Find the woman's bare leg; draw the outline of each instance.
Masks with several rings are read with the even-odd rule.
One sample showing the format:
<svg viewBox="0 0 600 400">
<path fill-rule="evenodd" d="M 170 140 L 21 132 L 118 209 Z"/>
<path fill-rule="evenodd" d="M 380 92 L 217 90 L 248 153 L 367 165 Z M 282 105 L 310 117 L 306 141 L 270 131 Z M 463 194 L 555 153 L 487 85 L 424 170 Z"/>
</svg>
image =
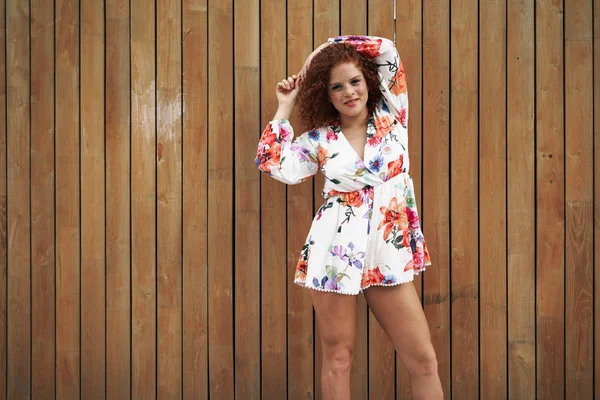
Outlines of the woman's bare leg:
<svg viewBox="0 0 600 400">
<path fill-rule="evenodd" d="M 375 286 L 365 290 L 365 297 L 371 310 L 391 341 L 411 376 L 411 391 L 414 400 L 421 399 L 443 399 L 443 393 L 437 369 L 437 363 L 434 349 L 431 341 L 429 328 L 416 291 L 412 282 L 390 287 Z"/>
<path fill-rule="evenodd" d="M 324 400 L 350 400 L 350 373 L 355 350 L 357 315 L 357 296 L 310 290 L 319 328 L 323 356 L 321 376 L 322 377 L 321 388 Z"/>
</svg>

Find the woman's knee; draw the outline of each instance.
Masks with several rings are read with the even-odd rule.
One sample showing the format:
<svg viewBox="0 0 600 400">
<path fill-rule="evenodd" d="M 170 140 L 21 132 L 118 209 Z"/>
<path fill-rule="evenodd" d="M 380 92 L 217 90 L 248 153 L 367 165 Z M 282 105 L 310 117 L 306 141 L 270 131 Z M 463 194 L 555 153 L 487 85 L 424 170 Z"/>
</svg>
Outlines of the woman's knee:
<svg viewBox="0 0 600 400">
<path fill-rule="evenodd" d="M 334 374 L 346 374 L 350 372 L 354 355 L 354 349 L 352 345 L 337 345 L 329 346 L 323 343 L 323 361 Z"/>
<path fill-rule="evenodd" d="M 406 366 L 411 375 L 420 376 L 426 376 L 437 375 L 438 371 L 438 366 L 435 352 L 433 346 L 431 345 L 419 351 L 411 351 L 406 360 Z"/>
</svg>

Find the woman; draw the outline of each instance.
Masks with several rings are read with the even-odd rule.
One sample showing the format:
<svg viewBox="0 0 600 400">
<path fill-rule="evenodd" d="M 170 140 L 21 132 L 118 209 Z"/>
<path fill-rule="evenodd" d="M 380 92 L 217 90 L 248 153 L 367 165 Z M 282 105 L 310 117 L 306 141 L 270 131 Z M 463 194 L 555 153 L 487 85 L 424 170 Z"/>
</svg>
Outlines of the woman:
<svg viewBox="0 0 600 400">
<path fill-rule="evenodd" d="M 311 289 L 311 295 L 319 326 L 323 351 L 322 390 L 324 399 L 350 399 L 350 372 L 356 340 L 357 294 L 363 293 L 370 308 L 390 339 L 411 376 L 411 389 L 414 399 L 443 399 L 435 354 L 426 320 L 412 281 L 430 262 L 418 217 L 412 181 L 408 173 L 407 119 L 408 103 L 403 68 L 393 41 L 374 37 L 348 36 L 330 39 L 311 54 L 300 72 L 277 83 L 278 111 L 263 132 L 258 146 L 256 162 L 259 168 L 274 178 L 288 184 L 299 183 L 321 171 L 326 178 L 323 193 L 325 200 L 315 217 L 296 268 L 295 283 Z M 289 120 L 297 99 L 300 119 L 310 130 L 295 138 Z"/>
</svg>

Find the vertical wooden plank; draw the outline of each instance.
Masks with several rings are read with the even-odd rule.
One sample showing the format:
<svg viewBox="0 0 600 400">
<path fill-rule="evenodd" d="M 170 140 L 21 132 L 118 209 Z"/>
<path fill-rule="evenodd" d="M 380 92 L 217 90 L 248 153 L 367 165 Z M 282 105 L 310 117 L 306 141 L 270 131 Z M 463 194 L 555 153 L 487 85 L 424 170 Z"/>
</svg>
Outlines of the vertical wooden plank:
<svg viewBox="0 0 600 400">
<path fill-rule="evenodd" d="M 593 44 L 594 98 L 593 102 L 594 106 L 594 130 L 593 134 L 594 150 L 593 156 L 594 172 L 594 254 L 594 297 L 595 301 L 594 308 L 594 398 L 600 398 L 600 286 L 600 247 L 600 172 L 600 132 L 600 22 L 600 0 L 593 0 Z"/>
<path fill-rule="evenodd" d="M 157 159 L 157 274 L 158 302 L 157 317 L 158 341 L 157 345 L 158 357 L 157 373 L 158 379 L 158 398 L 181 398 L 182 391 L 182 227 L 182 131 L 181 58 L 181 11 L 180 2 L 176 0 L 157 1 Z"/>
<path fill-rule="evenodd" d="M 478 320 L 478 210 L 478 77 L 478 2 L 474 0 L 452 0 L 451 5 L 451 46 L 452 50 L 451 69 L 451 207 L 452 317 L 452 396 L 461 399 L 474 399 L 479 397 Z"/>
<path fill-rule="evenodd" d="M 6 65 L 7 71 L 7 173 L 8 196 L 7 200 L 8 252 L 7 290 L 8 360 L 7 378 L 8 382 L 7 397 L 13 399 L 30 397 L 31 369 L 30 341 L 31 337 L 30 314 L 31 299 L 30 286 L 31 279 L 30 232 L 31 224 L 30 193 L 30 63 L 29 4 L 13 0 L 8 2 L 6 7 L 7 55 Z"/>
<path fill-rule="evenodd" d="M 422 210 L 422 197 L 423 191 L 422 170 L 423 166 L 422 143 L 423 138 L 422 103 L 422 0 L 397 0 L 396 5 L 396 43 L 404 67 L 408 82 L 409 111 L 408 126 L 409 141 L 410 173 L 414 183 L 418 210 Z M 410 384 L 410 376 L 397 354 L 396 361 L 396 399 L 411 399 Z M 413 282 L 418 294 L 422 299 L 423 274 L 415 277 Z M 420 218 L 422 223 L 425 219 L 421 212 Z M 424 233 L 426 241 L 428 235 Z M 434 265 L 433 269 L 439 267 Z"/>
<path fill-rule="evenodd" d="M 241 0 L 234 3 L 234 73 L 235 85 L 234 100 L 235 130 L 236 134 L 235 151 L 235 281 L 239 283 L 235 288 L 235 394 L 237 398 L 260 399 L 260 223 L 260 172 L 256 168 L 252 168 L 256 153 L 256 137 L 246 133 L 260 131 L 260 30 L 259 0 Z"/>
<path fill-rule="evenodd" d="M 340 10 L 341 22 L 340 29 L 341 27 L 341 35 L 362 35 L 367 34 L 367 0 L 340 0 L 341 2 Z"/>
<path fill-rule="evenodd" d="M 7 225 L 7 180 L 6 161 L 0 163 L 0 378 L 0 399 L 5 400 L 7 393 L 7 334 L 7 306 L 6 302 L 7 296 Z M 6 109 L 6 16 L 6 7 L 5 0 L 0 0 L 0 56 L 2 60 L 0 64 L 0 154 L 2 154 L 2 160 L 6 160 L 7 154 Z"/>
<path fill-rule="evenodd" d="M 80 213 L 80 191 L 79 178 L 80 168 L 79 79 L 79 1 L 55 0 L 55 18 L 56 98 L 56 138 L 55 142 L 56 162 L 55 194 L 56 208 L 56 387 L 56 398 L 61 399 L 78 399 L 80 395 Z"/>
<path fill-rule="evenodd" d="M 106 344 L 106 397 L 112 399 L 126 397 L 130 394 L 131 380 L 131 310 L 131 280 L 131 242 L 130 221 L 131 189 L 130 102 L 130 50 L 129 3 L 118 0 L 106 0 L 106 115 L 106 261 L 106 327 L 107 331 Z"/>
<path fill-rule="evenodd" d="M 506 224 L 506 47 L 506 0 L 493 0 L 480 3 L 479 20 L 479 80 L 480 90 L 479 107 L 480 111 L 479 128 L 480 132 L 479 149 L 480 248 L 480 304 L 479 309 L 480 331 L 480 396 L 485 399 L 507 398 L 507 297 Z"/>
<path fill-rule="evenodd" d="M 449 169 L 450 133 L 449 97 L 450 93 L 450 36 L 450 8 L 445 0 L 431 0 L 423 10 L 423 115 L 428 117 L 423 119 L 423 183 L 423 227 L 432 261 L 432 265 L 423 277 L 424 309 L 429 325 L 438 362 L 438 369 L 444 393 L 447 398 L 451 398 L 450 297 L 450 227 L 449 223 L 450 205 Z"/>
<path fill-rule="evenodd" d="M 307 289 L 299 287 L 293 283 L 295 270 L 300 252 L 310 228 L 313 216 L 312 209 L 306 205 L 312 203 L 312 181 L 288 187 L 287 241 L 288 303 L 288 399 L 314 398 L 314 354 L 313 350 L 314 342 L 312 305 L 310 294 Z M 287 75 L 296 74 L 302 67 L 307 56 L 312 52 L 312 32 L 313 0 L 298 0 L 287 4 L 288 41 L 287 56 Z M 301 125 L 296 117 L 292 117 L 291 123 L 298 135 L 302 133 Z"/>
<path fill-rule="evenodd" d="M 566 261 L 565 346 L 565 387 L 566 398 L 580 399 L 593 398 L 593 224 L 593 87 L 589 82 L 593 82 L 593 49 L 592 26 L 593 22 L 592 3 L 588 1 L 570 1 L 565 6 L 565 96 L 566 158 L 565 169 L 566 233 L 565 243 Z"/>
<path fill-rule="evenodd" d="M 340 23 L 339 19 L 340 13 L 340 0 L 315 0 L 313 3 L 314 8 L 313 13 L 313 47 L 315 48 L 319 46 L 330 38 L 340 34 Z M 314 355 L 315 375 L 315 399 L 322 399 L 321 386 L 322 348 L 320 338 L 319 327 L 315 316 L 315 351 Z M 323 174 L 319 173 L 314 177 L 313 184 L 313 192 L 314 196 L 313 209 L 313 214 L 316 214 L 324 201 L 322 193 L 325 181 Z"/>
<path fill-rule="evenodd" d="M 131 363 L 132 375 L 131 399 L 154 399 L 156 395 L 156 364 L 157 360 L 156 345 L 157 320 L 156 315 L 156 188 L 155 184 L 156 176 L 156 81 L 155 58 L 155 7 L 153 2 L 149 4 L 143 0 L 131 0 L 131 165 L 132 173 L 131 192 L 132 282 L 132 337 Z"/>
<path fill-rule="evenodd" d="M 371 311 L 369 317 L 368 339 L 369 343 L 369 397 L 373 399 L 392 399 L 395 395 L 395 352 L 393 346 L 385 333 L 378 323 Z M 368 35 L 384 37 L 394 40 L 394 2 L 387 0 L 368 0 Z"/>
<path fill-rule="evenodd" d="M 207 298 L 207 205 L 207 110 L 208 106 L 207 79 L 207 0 L 184 0 L 183 5 L 183 102 L 184 109 L 183 122 L 183 212 L 185 218 L 183 237 L 183 322 L 184 326 L 183 349 L 183 396 L 187 399 L 208 399 Z"/>
<path fill-rule="evenodd" d="M 508 398 L 535 398 L 535 290 L 535 239 L 535 159 L 534 136 L 535 100 L 534 75 L 535 69 L 534 38 L 534 0 L 509 0 L 507 14 L 507 107 L 507 158 L 508 244 L 508 382 Z"/>
<path fill-rule="evenodd" d="M 38 399 L 54 399 L 55 389 L 55 303 L 54 278 L 55 274 L 54 219 L 54 87 L 54 18 L 54 6 L 52 2 L 35 0 L 30 2 L 31 22 L 31 204 L 32 221 L 31 244 L 32 250 L 31 283 L 32 336 L 31 340 L 32 368 L 31 397 Z"/>
<path fill-rule="evenodd" d="M 368 359 L 368 323 L 369 313 L 365 298 L 361 295 L 358 299 L 357 312 L 357 335 L 355 352 L 353 366 L 351 374 L 351 393 L 358 399 L 368 399 L 368 372 L 369 368 Z M 341 0 L 340 11 L 341 16 L 340 27 L 342 35 L 363 35 L 367 34 L 367 0 Z"/>
<path fill-rule="evenodd" d="M 105 211 L 105 181 L 104 170 L 105 166 L 104 145 L 104 76 L 104 3 L 92 0 L 82 0 L 81 9 L 80 55 L 81 81 L 80 101 L 81 105 L 81 134 L 80 138 L 81 170 L 80 174 L 81 196 L 81 397 L 99 399 L 105 397 Z"/>
<path fill-rule="evenodd" d="M 261 334 L 262 338 L 261 355 L 262 362 L 261 369 L 262 398 L 266 400 L 281 398 L 286 398 L 288 392 L 287 381 L 287 307 L 286 300 L 289 270 L 290 266 L 286 261 L 286 186 L 261 173 L 261 280 L 263 287 L 261 298 Z M 263 0 L 261 4 L 261 64 L 261 127 L 253 136 L 256 144 L 262 130 L 273 117 L 277 109 L 277 101 L 275 93 L 275 84 L 286 76 L 286 0 Z M 272 23 L 272 21 L 281 21 L 281 23 Z"/>
<path fill-rule="evenodd" d="M 218 267 L 209 268 L 208 284 L 209 308 L 209 372 L 210 397 L 222 399 L 234 398 L 233 310 L 232 285 L 233 261 L 233 234 L 232 230 L 233 218 L 233 194 L 232 190 L 233 172 L 231 157 L 225 156 L 233 151 L 233 89 L 231 83 L 233 79 L 233 1 L 209 0 L 208 7 L 209 67 L 208 71 L 209 81 L 208 127 L 209 131 L 208 164 L 208 191 L 210 195 L 208 202 L 208 259 L 209 265 Z"/>
<path fill-rule="evenodd" d="M 536 7 L 536 107 L 537 131 L 536 152 L 537 174 L 536 178 L 537 198 L 536 272 L 537 368 L 537 398 L 541 400 L 555 398 L 557 394 L 564 394 L 564 362 L 565 358 L 564 311 L 564 166 L 563 54 L 563 4 L 561 0 L 537 0 Z"/>
</svg>

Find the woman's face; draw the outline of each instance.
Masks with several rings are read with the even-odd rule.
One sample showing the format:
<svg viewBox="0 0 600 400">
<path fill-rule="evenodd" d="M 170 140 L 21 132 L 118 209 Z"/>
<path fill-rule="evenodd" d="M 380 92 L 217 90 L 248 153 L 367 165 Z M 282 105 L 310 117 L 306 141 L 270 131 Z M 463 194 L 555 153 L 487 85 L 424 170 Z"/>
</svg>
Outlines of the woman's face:
<svg viewBox="0 0 600 400">
<path fill-rule="evenodd" d="M 333 67 L 330 72 L 328 90 L 329 97 L 333 105 L 340 114 L 340 121 L 351 119 L 360 118 L 366 119 L 368 112 L 367 104 L 368 98 L 368 88 L 364 77 L 360 69 L 352 62 L 344 62 Z"/>
</svg>

